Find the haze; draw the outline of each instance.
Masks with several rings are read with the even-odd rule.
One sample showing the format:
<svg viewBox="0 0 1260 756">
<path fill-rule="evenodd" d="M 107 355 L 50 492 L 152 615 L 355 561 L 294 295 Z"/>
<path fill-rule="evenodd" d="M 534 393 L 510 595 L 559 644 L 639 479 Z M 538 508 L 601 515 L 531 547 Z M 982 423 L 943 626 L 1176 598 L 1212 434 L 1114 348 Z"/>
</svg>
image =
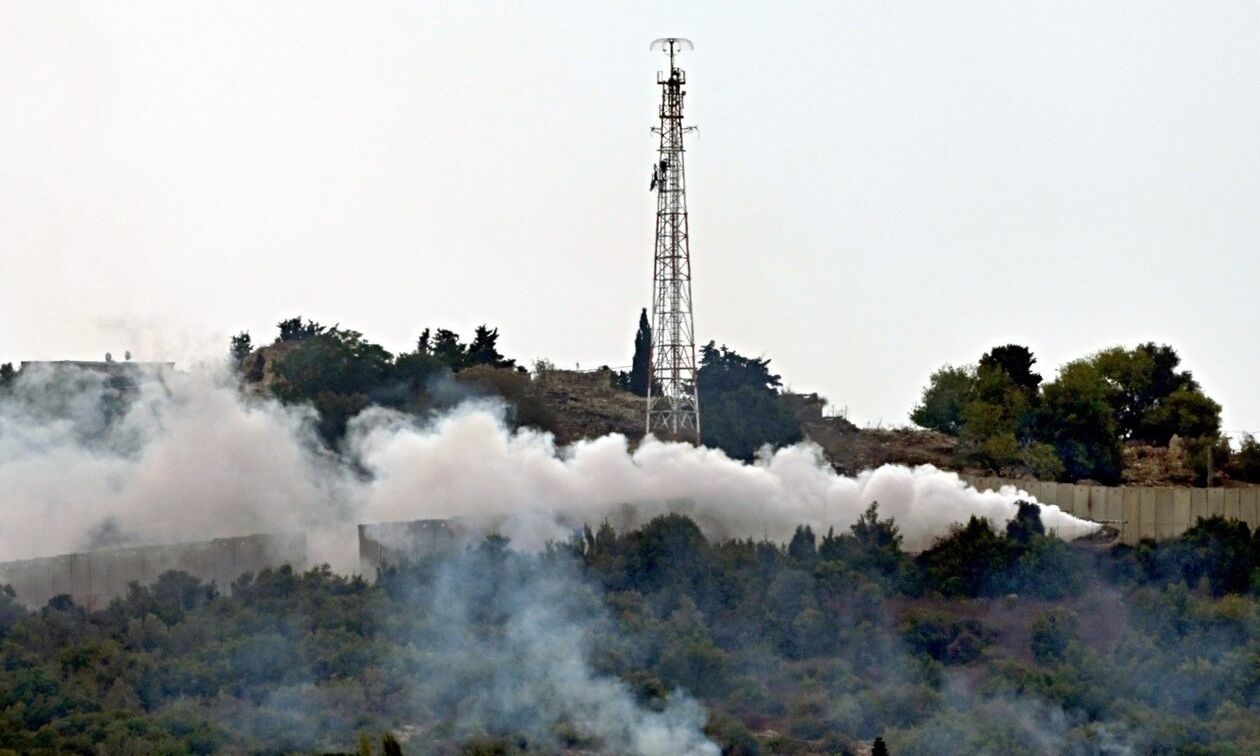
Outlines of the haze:
<svg viewBox="0 0 1260 756">
<path fill-rule="evenodd" d="M 768 356 L 794 389 L 822 392 L 858 422 L 903 423 L 930 371 L 1009 341 L 1031 346 L 1047 379 L 1062 362 L 1116 343 L 1171 342 L 1223 411 L 1226 431 L 1260 431 L 1256 240 L 1260 237 L 1260 7 L 1254 4 L 998 3 L 732 4 L 243 4 L 5 3 L 0 11 L 0 361 L 99 357 L 129 349 L 140 359 L 217 360 L 238 329 L 269 341 L 280 318 L 298 314 L 354 328 L 394 350 L 410 349 L 422 327 L 499 326 L 502 352 L 523 360 L 546 356 L 562 367 L 629 364 L 638 312 L 649 301 L 654 199 L 648 190 L 661 58 L 647 49 L 656 36 L 688 36 L 688 119 L 701 128 L 688 150 L 697 337 Z"/>
</svg>

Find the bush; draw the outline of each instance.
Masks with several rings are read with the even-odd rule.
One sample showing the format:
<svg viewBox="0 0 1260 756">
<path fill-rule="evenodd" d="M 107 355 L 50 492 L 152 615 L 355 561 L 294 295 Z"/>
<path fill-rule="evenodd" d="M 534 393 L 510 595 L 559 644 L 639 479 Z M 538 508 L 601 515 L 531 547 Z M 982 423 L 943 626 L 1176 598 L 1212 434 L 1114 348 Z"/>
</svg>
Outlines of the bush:
<svg viewBox="0 0 1260 756">
<path fill-rule="evenodd" d="M 1039 664 L 1048 665 L 1061 663 L 1066 659 L 1069 647 L 1076 639 L 1078 620 L 1074 614 L 1060 609 L 1041 614 L 1031 625 L 1031 650 L 1034 658 Z"/>
<path fill-rule="evenodd" d="M 934 612 L 918 612 L 910 615 L 899 628 L 900 635 L 915 651 L 926 654 L 935 660 L 948 664 L 967 663 L 979 658 L 984 648 L 991 642 L 992 633 L 976 620 L 956 620 L 947 615 Z"/>
</svg>

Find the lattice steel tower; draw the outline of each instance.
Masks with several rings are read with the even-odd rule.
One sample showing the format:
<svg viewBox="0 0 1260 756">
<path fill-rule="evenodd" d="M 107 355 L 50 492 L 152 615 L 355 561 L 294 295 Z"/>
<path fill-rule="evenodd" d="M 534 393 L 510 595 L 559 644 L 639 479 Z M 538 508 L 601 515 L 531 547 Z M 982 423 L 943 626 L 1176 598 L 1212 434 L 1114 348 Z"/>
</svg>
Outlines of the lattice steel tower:
<svg viewBox="0 0 1260 756">
<path fill-rule="evenodd" d="M 654 165 L 651 186 L 657 193 L 657 205 L 652 306 L 652 343 L 647 404 L 647 433 L 675 439 L 701 440 L 696 378 L 697 367 L 691 294 L 691 272 L 684 164 L 684 135 L 695 128 L 683 126 L 685 72 L 675 65 L 676 54 L 694 47 L 688 39 L 664 38 L 652 42 L 651 49 L 664 51 L 669 57 L 669 73 L 657 72 L 658 83 L 662 88 L 659 126 L 652 130 L 659 135 L 658 162 Z"/>
</svg>

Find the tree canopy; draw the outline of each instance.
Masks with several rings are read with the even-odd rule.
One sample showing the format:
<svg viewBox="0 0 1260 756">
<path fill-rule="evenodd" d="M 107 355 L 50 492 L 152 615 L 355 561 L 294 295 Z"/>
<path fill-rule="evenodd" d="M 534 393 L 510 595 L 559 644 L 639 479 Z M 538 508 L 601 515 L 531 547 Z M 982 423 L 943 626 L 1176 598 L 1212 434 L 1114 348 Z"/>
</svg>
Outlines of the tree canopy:
<svg viewBox="0 0 1260 756">
<path fill-rule="evenodd" d="M 794 408 L 780 394 L 781 378 L 769 371 L 769 358 L 749 358 L 709 341 L 701 350 L 701 360 L 697 376 L 702 434 L 706 445 L 721 449 L 734 459 L 751 460 L 764 445 L 779 446 L 797 442 L 803 437 Z"/>
<path fill-rule="evenodd" d="M 1210 449 L 1219 443 L 1221 406 L 1204 394 L 1190 372 L 1177 369 L 1181 360 L 1171 346 L 1146 343 L 1132 349 L 1115 347 L 1064 365 L 1053 380 L 1046 383 L 1033 369 L 1037 359 L 1027 347 L 1011 344 L 996 347 L 980 357 L 976 366 L 946 366 L 933 373 L 910 417 L 918 425 L 958 436 L 960 461 L 1011 474 L 1031 473 L 1039 477 L 1117 483 L 1121 480 L 1123 443 L 1128 440 L 1165 446 L 1176 435 L 1197 449 Z"/>
</svg>

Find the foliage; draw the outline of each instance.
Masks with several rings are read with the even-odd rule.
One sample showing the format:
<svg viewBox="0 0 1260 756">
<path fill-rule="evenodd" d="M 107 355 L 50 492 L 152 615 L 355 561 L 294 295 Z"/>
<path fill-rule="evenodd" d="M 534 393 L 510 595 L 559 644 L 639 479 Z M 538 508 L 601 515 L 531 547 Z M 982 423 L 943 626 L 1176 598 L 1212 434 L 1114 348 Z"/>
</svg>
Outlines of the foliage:
<svg viewBox="0 0 1260 756">
<path fill-rule="evenodd" d="M 1098 369 L 1088 361 L 1076 361 L 1064 366 L 1055 380 L 1044 387 L 1042 403 L 1038 425 L 1040 438 L 1053 446 L 1064 465 L 1068 480 L 1091 479 L 1106 484 L 1116 484 L 1121 480 L 1122 450 L 1113 410 L 1109 402 L 1111 394 Z"/>
<path fill-rule="evenodd" d="M 12 384 L 16 376 L 16 371 L 11 363 L 0 364 L 0 391 Z"/>
<path fill-rule="evenodd" d="M 277 324 L 279 332 L 277 343 L 302 341 L 316 337 L 326 332 L 327 328 L 313 321 L 308 321 L 299 316 L 284 320 Z"/>
<path fill-rule="evenodd" d="M 1099 353 L 1089 360 L 1111 387 L 1109 394 L 1119 433 L 1123 438 L 1142 441 L 1157 445 L 1166 445 L 1173 434 L 1185 437 L 1213 436 L 1218 435 L 1220 406 L 1204 395 L 1189 370 L 1177 370 L 1181 358 L 1172 347 L 1148 342 L 1130 350 L 1118 346 Z"/>
<path fill-rule="evenodd" d="M 648 320 L 646 307 L 641 312 L 635 338 L 631 370 L 623 387 L 639 396 L 647 396 L 650 377 L 650 371 L 652 343 L 652 336 L 651 325 Z"/>
<path fill-rule="evenodd" d="M 1056 609 L 1043 614 L 1034 621 L 1031 627 L 1031 648 L 1034 659 L 1040 664 L 1055 664 L 1066 661 L 1069 649 L 1077 639 L 1079 621 L 1077 616 L 1069 612 Z"/>
<path fill-rule="evenodd" d="M 979 370 L 1000 372 L 1004 374 L 1021 390 L 1030 396 L 1034 395 L 1042 380 L 1041 375 L 1033 372 L 1032 367 L 1037 362 L 1030 349 L 1021 345 L 1010 344 L 994 348 L 980 358 Z"/>
<path fill-rule="evenodd" d="M 734 459 L 751 460 L 764 445 L 779 446 L 794 443 L 802 438 L 799 421 L 790 405 L 780 394 L 781 378 L 768 370 L 769 359 L 744 357 L 724 346 L 718 348 L 713 341 L 701 349 L 701 363 L 697 375 L 702 433 L 706 444 L 721 449 Z"/>
<path fill-rule="evenodd" d="M 378 405 L 421 415 L 473 396 L 499 398 L 507 402 L 509 420 L 515 424 L 551 429 L 555 419 L 532 390 L 528 375 L 497 351 L 498 330 L 484 325 L 477 328 L 472 344 L 464 345 L 456 333 L 441 328 L 433 336 L 427 328 L 418 338 L 416 351 L 393 356 L 382 347 L 365 339 L 361 333 L 336 326 L 326 327 L 299 317 L 281 323 L 281 340 L 292 344 L 274 362 L 276 379 L 271 392 L 285 403 L 309 403 L 319 414 L 317 429 L 328 444 L 335 445 L 345 434 L 350 419 L 370 406 Z M 460 371 L 458 383 L 449 380 L 453 371 Z"/>
<path fill-rule="evenodd" d="M 1260 483 L 1260 443 L 1252 434 L 1244 434 L 1241 439 L 1239 450 L 1231 459 L 1229 469 L 1230 475 L 1239 480 L 1255 483 Z"/>
<path fill-rule="evenodd" d="M 224 589 L 172 572 L 95 612 L 62 597 L 33 612 L 16 605 L 11 591 L 0 590 L 0 748 L 20 752 L 225 752 L 492 753 L 608 750 L 584 731 L 582 713 L 543 728 L 527 717 L 478 718 L 497 673 L 460 650 L 469 644 L 504 642 L 522 628 L 507 619 L 515 607 L 537 612 L 572 611 L 589 620 L 579 649 L 556 637 L 556 654 L 584 653 L 599 675 L 618 681 L 651 710 L 683 691 L 698 697 L 709 714 L 705 732 L 727 753 L 850 751 L 877 738 L 892 752 L 1091 753 L 1122 745 L 1136 752 L 1253 752 L 1260 738 L 1253 711 L 1260 692 L 1260 599 L 1244 579 L 1260 562 L 1247 526 L 1215 518 L 1168 542 L 1100 552 L 1045 535 L 1035 507 L 1024 505 L 1002 532 L 975 518 L 914 559 L 902 551 L 898 526 L 872 507 L 841 536 L 802 525 L 788 545 L 742 540 L 710 541 L 692 519 L 672 514 L 622 533 L 605 523 L 536 555 L 517 553 L 495 536 L 462 552 L 386 568 L 373 583 L 318 567 L 301 574 L 286 567 L 243 577 Z M 1066 564 L 1107 597 L 1098 608 L 1082 598 L 1086 581 L 1053 598 L 1029 588 L 1062 572 Z M 974 599 L 1019 585 L 1035 598 Z M 567 576 L 540 602 L 529 586 Z M 526 689 L 503 688 L 505 699 L 533 704 Z M 441 604 L 443 596 L 464 604 L 456 611 Z"/>
<path fill-rule="evenodd" d="M 474 339 L 468 347 L 463 367 L 484 366 L 501 369 L 516 368 L 515 360 L 506 358 L 498 352 L 497 347 L 499 333 L 497 328 L 491 329 L 483 323 L 475 329 Z"/>
<path fill-rule="evenodd" d="M 969 367 L 954 367 L 946 364 L 931 375 L 928 386 L 924 388 L 921 401 L 911 412 L 911 420 L 919 426 L 951 435 L 960 435 L 964 424 L 963 411 L 970 401 L 975 388 L 976 379 L 975 370 Z"/>
<path fill-rule="evenodd" d="M 240 333 L 231 337 L 229 355 L 233 365 L 239 367 L 244 360 L 253 350 L 251 335 L 246 331 Z"/>
<path fill-rule="evenodd" d="M 1055 380 L 1045 384 L 1033 369 L 1037 359 L 1027 347 L 1013 344 L 996 347 L 980 357 L 977 368 L 945 366 L 933 374 L 910 418 L 917 424 L 960 437 L 957 452 L 961 462 L 1009 475 L 1031 474 L 1041 479 L 1121 481 L 1121 442 L 1128 440 L 1164 445 L 1175 435 L 1187 440 L 1188 447 L 1205 450 L 1218 445 L 1221 406 L 1203 393 L 1189 371 L 1179 370 L 1180 358 L 1171 346 L 1146 343 L 1132 349 L 1115 347 L 1064 365 Z M 1201 481 L 1207 478 L 1207 453 L 1193 455 Z M 1221 454 L 1218 465 L 1229 461 Z"/>
</svg>

